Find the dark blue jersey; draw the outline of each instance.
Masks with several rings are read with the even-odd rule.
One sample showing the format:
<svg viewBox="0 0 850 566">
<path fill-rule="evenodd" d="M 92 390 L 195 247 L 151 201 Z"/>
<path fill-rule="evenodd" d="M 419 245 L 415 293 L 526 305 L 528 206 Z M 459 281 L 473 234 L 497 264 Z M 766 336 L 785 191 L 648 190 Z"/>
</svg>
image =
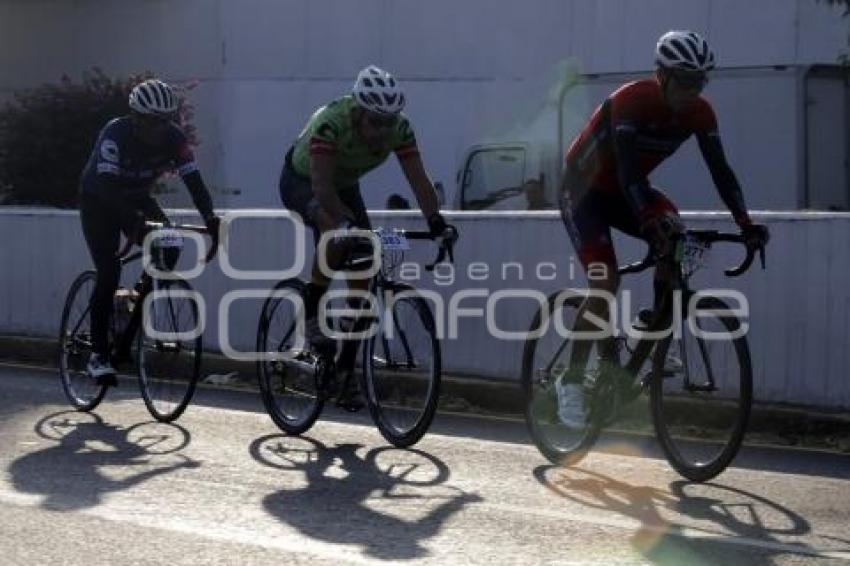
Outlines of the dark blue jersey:
<svg viewBox="0 0 850 566">
<path fill-rule="evenodd" d="M 112 194 L 117 189 L 127 194 L 147 193 L 158 178 L 166 171 L 175 170 L 184 178 L 197 170 L 194 156 L 185 135 L 176 124 L 170 124 L 163 143 L 157 146 L 149 146 L 137 139 L 133 132 L 133 124 L 129 115 L 111 120 L 100 132 L 81 178 L 81 192 L 115 198 L 121 195 Z"/>
</svg>

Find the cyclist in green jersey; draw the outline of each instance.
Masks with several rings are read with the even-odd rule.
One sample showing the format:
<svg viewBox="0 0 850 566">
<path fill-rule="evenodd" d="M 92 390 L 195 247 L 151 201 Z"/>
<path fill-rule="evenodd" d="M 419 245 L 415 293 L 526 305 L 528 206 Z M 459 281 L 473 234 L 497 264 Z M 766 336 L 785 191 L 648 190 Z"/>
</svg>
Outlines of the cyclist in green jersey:
<svg viewBox="0 0 850 566">
<path fill-rule="evenodd" d="M 333 230 L 361 229 L 370 230 L 371 226 L 359 188 L 359 179 L 395 153 L 434 237 L 456 237 L 456 230 L 447 224 L 440 212 L 435 189 L 423 165 L 410 121 L 402 113 L 405 103 L 405 96 L 396 80 L 387 72 L 371 64 L 358 74 L 352 92 L 318 109 L 312 116 L 294 144 L 287 153 L 279 185 L 281 199 L 285 207 L 299 214 L 307 226 L 311 226 L 316 243 L 323 233 Z M 331 282 L 320 270 L 314 257 L 311 280 L 305 294 L 306 334 L 313 346 L 326 347 L 333 341 L 322 332 L 317 319 L 318 304 Z M 345 252 L 345 239 L 335 237 L 327 247 L 327 266 L 338 265 Z M 348 285 L 353 289 L 366 289 L 369 280 L 351 280 Z"/>
</svg>

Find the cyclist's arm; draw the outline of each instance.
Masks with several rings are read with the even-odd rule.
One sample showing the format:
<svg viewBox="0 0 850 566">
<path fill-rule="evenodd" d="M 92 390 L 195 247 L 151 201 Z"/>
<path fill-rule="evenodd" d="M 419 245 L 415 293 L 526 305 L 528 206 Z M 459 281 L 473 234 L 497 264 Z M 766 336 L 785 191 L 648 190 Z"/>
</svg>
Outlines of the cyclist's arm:
<svg viewBox="0 0 850 566">
<path fill-rule="evenodd" d="M 190 194 L 194 204 L 201 216 L 206 221 L 214 215 L 212 199 L 209 192 L 204 183 L 201 174 L 196 170 L 183 176 L 182 178 Z"/>
<path fill-rule="evenodd" d="M 195 158 L 188 141 L 182 132 L 175 131 L 175 157 L 174 162 L 177 170 L 189 192 L 196 209 L 207 224 L 214 215 L 212 199 L 199 171 Z"/>
<path fill-rule="evenodd" d="M 399 163 L 412 190 L 417 200 L 424 217 L 427 219 L 439 212 L 439 204 L 436 191 L 424 167 L 420 154 L 417 152 L 406 154 L 398 154 Z"/>
<path fill-rule="evenodd" d="M 715 130 L 705 133 L 698 133 L 697 138 L 700 149 L 721 198 L 731 212 L 737 224 L 743 227 L 752 223 L 747 212 L 742 190 L 736 177 L 727 160 L 723 150 L 719 134 Z"/>
<path fill-rule="evenodd" d="M 620 185 L 623 189 L 626 200 L 631 209 L 641 222 L 645 221 L 651 196 L 647 180 L 639 174 L 637 142 L 637 129 L 632 123 L 625 121 L 612 123 L 613 144 L 618 178 Z"/>
<path fill-rule="evenodd" d="M 337 226 L 345 217 L 351 219 L 351 213 L 339 197 L 334 184 L 335 158 L 332 153 L 323 153 L 311 152 L 310 159 L 310 171 L 313 191 L 321 207 L 332 223 Z"/>
</svg>

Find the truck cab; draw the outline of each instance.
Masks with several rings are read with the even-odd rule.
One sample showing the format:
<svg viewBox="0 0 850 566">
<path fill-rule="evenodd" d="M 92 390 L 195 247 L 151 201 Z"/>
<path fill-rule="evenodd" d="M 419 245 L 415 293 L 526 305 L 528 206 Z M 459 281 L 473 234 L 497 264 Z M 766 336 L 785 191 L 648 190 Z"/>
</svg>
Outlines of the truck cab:
<svg viewBox="0 0 850 566">
<path fill-rule="evenodd" d="M 477 144 L 469 147 L 462 158 L 461 166 L 457 173 L 457 189 L 455 193 L 454 208 L 458 210 L 545 210 L 557 208 L 558 159 L 553 145 L 516 140 Z"/>
</svg>

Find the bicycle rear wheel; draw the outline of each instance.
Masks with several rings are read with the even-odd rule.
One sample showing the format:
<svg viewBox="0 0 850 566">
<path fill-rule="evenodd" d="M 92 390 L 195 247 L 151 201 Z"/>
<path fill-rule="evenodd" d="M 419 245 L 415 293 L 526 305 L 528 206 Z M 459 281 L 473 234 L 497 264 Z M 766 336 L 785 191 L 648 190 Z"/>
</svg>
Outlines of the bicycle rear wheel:
<svg viewBox="0 0 850 566">
<path fill-rule="evenodd" d="M 528 429 L 538 450 L 553 464 L 565 466 L 574 465 L 583 459 L 597 440 L 615 394 L 608 377 L 602 374 L 595 343 L 591 349 L 583 383 L 587 420 L 582 428 L 572 428 L 562 423 L 558 415 L 558 402 L 555 384 L 568 370 L 574 342 L 566 337 L 564 330 L 571 331 L 582 300 L 580 296 L 565 296 L 558 292 L 551 295 L 544 310 L 538 309 L 532 320 L 523 353 L 522 372 L 522 386 L 525 398 L 525 416 Z"/>
<path fill-rule="evenodd" d="M 657 436 L 670 463 L 682 476 L 693 481 L 707 481 L 722 472 L 731 462 L 740 448 L 748 422 L 752 400 L 752 374 L 749 350 L 744 334 L 737 336 L 741 329 L 740 321 L 731 314 L 724 316 L 712 311 L 728 311 L 728 307 L 717 297 L 706 296 L 697 301 L 696 311 L 700 316 L 691 315 L 684 325 L 681 340 L 668 339 L 657 344 L 653 362 L 650 390 L 652 414 Z"/>
<path fill-rule="evenodd" d="M 363 390 L 374 422 L 385 439 L 396 447 L 408 447 L 419 441 L 429 428 L 436 411 L 440 393 L 441 367 L 440 349 L 433 316 L 427 303 L 412 287 L 395 285 L 389 295 L 392 302 L 377 333 L 365 342 L 363 357 Z"/>
<path fill-rule="evenodd" d="M 59 357 L 58 364 L 61 382 L 65 393 L 72 406 L 81 411 L 91 411 L 103 400 L 107 387 L 99 384 L 86 372 L 86 366 L 92 350 L 92 342 L 90 326 L 90 300 L 96 283 L 96 272 L 86 270 L 72 284 L 67 296 L 61 319 L 59 338 Z"/>
<path fill-rule="evenodd" d="M 324 397 L 320 394 L 317 377 L 319 371 L 324 371 L 317 357 L 306 348 L 303 328 L 299 328 L 299 320 L 303 323 L 303 298 L 305 286 L 301 280 L 284 280 L 277 284 L 263 306 L 258 326 L 256 350 L 262 357 L 257 361 L 257 373 L 263 402 L 269 415 L 278 427 L 286 433 L 294 435 L 303 434 L 314 424 L 321 412 L 324 404 Z"/>
<path fill-rule="evenodd" d="M 151 415 L 160 422 L 170 422 L 180 417 L 188 405 L 194 393 L 199 376 L 203 346 L 201 335 L 193 336 L 199 320 L 198 303 L 184 293 L 192 292 L 191 286 L 182 279 L 158 280 L 158 290 L 161 296 L 152 301 L 149 309 L 141 314 L 144 323 L 138 332 L 137 339 L 139 383 L 142 397 Z M 155 330 L 156 334 L 148 336 L 147 329 Z"/>
</svg>

